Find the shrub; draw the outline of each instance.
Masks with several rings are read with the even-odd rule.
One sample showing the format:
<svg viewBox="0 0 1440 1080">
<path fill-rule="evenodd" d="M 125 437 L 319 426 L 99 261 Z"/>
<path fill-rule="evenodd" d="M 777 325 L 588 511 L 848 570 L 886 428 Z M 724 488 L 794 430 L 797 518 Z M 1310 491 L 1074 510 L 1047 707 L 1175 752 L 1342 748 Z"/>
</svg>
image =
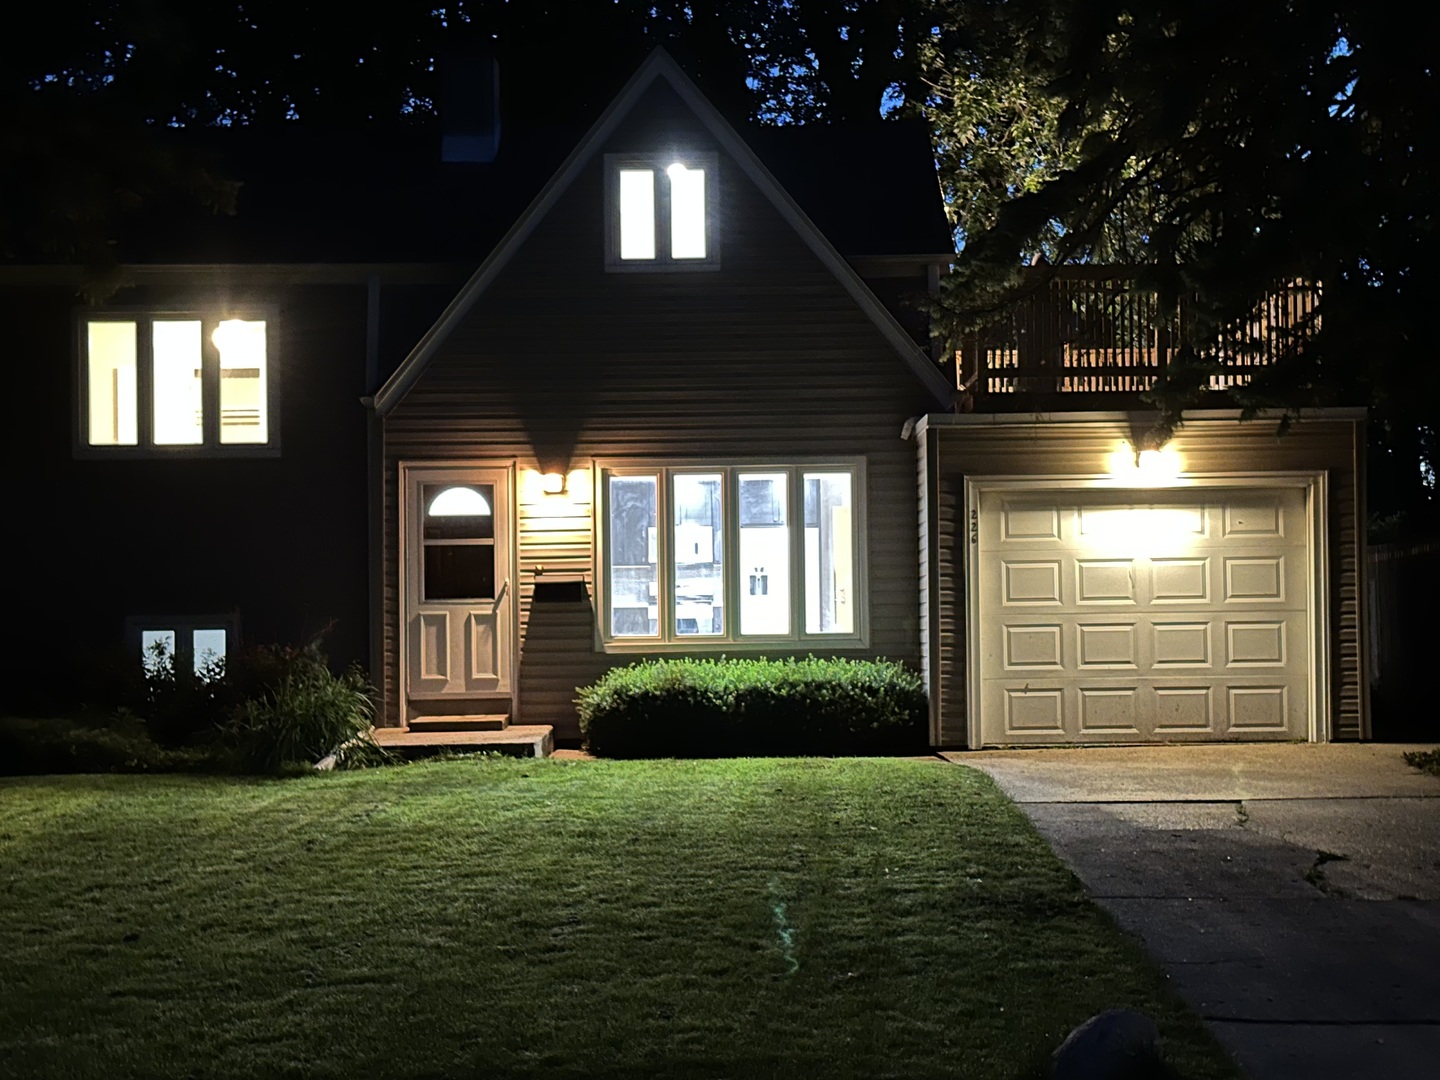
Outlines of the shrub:
<svg viewBox="0 0 1440 1080">
<path fill-rule="evenodd" d="M 63 717 L 46 718 L 0 717 L 0 775 L 32 775 L 64 773 L 184 771 L 213 768 L 216 763 L 211 755 L 199 749 L 175 750 L 155 744 L 141 720 L 124 710 L 101 724 Z"/>
<path fill-rule="evenodd" d="M 234 749 L 237 767 L 244 771 L 275 773 L 297 763 L 310 764 L 334 752 L 341 765 L 373 764 L 385 754 L 369 739 L 375 713 L 371 690 L 361 670 L 353 667 L 339 676 L 331 672 L 317 645 L 302 649 L 282 648 L 258 650 L 250 661 L 245 699 L 233 708 L 221 736 Z"/>
<path fill-rule="evenodd" d="M 810 658 L 799 660 L 707 660 L 685 659 L 647 661 L 614 670 L 578 694 L 577 705 L 587 748 L 600 757 L 712 757 L 758 755 L 884 754 L 922 749 L 927 704 L 920 678 L 900 663 Z"/>
</svg>

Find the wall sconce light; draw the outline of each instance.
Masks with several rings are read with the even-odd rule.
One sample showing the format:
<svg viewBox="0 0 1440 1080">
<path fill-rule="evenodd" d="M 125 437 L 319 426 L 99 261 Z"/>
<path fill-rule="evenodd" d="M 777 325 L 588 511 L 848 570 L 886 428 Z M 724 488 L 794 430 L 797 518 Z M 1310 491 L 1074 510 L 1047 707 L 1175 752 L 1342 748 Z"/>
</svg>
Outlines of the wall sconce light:
<svg viewBox="0 0 1440 1080">
<path fill-rule="evenodd" d="M 1127 441 L 1122 441 L 1107 457 L 1108 471 L 1112 479 L 1121 486 L 1146 487 L 1160 487 L 1173 485 L 1183 471 L 1180 453 L 1172 446 L 1138 449 Z"/>
<path fill-rule="evenodd" d="M 562 473 L 545 473 L 542 477 L 541 490 L 546 494 L 563 494 L 566 489 L 566 476 Z"/>
</svg>

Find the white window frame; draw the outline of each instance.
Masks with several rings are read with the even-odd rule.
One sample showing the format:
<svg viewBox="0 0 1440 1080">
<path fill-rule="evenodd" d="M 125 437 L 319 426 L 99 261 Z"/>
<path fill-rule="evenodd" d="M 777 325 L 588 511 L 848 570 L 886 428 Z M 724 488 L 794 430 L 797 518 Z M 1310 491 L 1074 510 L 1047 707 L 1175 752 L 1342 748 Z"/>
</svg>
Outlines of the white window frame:
<svg viewBox="0 0 1440 1080">
<path fill-rule="evenodd" d="M 226 638 L 225 662 L 235 655 L 239 646 L 239 615 L 236 610 L 222 614 L 198 615 L 186 615 L 130 616 L 125 621 L 125 648 L 143 668 L 145 660 L 142 645 L 144 632 L 171 631 L 175 636 L 175 648 L 171 657 L 177 672 L 182 670 L 189 674 L 193 669 L 193 633 L 198 630 L 220 630 L 225 632 Z"/>
<path fill-rule="evenodd" d="M 670 653 L 774 651 L 777 647 L 820 649 L 861 649 L 869 647 L 867 480 L 864 458 L 725 459 L 668 459 L 661 462 L 628 459 L 594 460 L 594 585 L 597 619 L 596 647 L 605 652 Z M 671 559 L 675 527 L 670 495 L 674 475 L 717 472 L 723 475 L 725 632 L 717 635 L 678 635 L 675 631 L 675 600 Z M 787 523 L 790 533 L 790 632 L 782 635 L 741 634 L 739 625 L 741 576 L 738 558 L 740 534 L 738 475 L 764 472 L 787 473 Z M 807 632 L 805 626 L 804 473 L 841 471 L 851 475 L 853 510 L 852 519 L 853 627 L 850 633 Z M 608 478 L 629 476 L 657 478 L 657 633 L 653 635 L 613 635 L 610 591 Z"/>
<path fill-rule="evenodd" d="M 629 154 L 605 154 L 604 159 L 605 267 L 607 271 L 641 273 L 718 270 L 720 266 L 718 153 L 674 150 L 673 151 Z M 674 258 L 670 253 L 670 198 L 666 169 L 675 162 L 689 168 L 703 169 L 705 173 L 705 232 L 706 254 L 704 258 Z M 620 232 L 619 173 L 626 169 L 649 169 L 655 173 L 655 225 L 656 253 L 653 259 L 620 259 Z"/>
<path fill-rule="evenodd" d="M 280 455 L 280 367 L 275 346 L 276 311 L 267 307 L 248 306 L 241 308 L 134 308 L 80 309 L 74 315 L 74 341 L 73 446 L 75 457 L 102 459 L 124 458 L 223 457 L 276 457 Z M 201 323 L 202 442 L 189 444 L 157 444 L 154 440 L 155 421 L 153 395 L 153 324 L 158 321 L 197 321 Z M 219 323 L 236 319 L 265 321 L 266 354 L 265 367 L 267 441 L 263 443 L 222 443 L 220 439 L 220 354 L 211 337 Z M 100 322 L 132 322 L 136 324 L 136 419 L 137 441 L 135 445 L 92 444 L 89 440 L 90 392 L 88 326 Z"/>
</svg>

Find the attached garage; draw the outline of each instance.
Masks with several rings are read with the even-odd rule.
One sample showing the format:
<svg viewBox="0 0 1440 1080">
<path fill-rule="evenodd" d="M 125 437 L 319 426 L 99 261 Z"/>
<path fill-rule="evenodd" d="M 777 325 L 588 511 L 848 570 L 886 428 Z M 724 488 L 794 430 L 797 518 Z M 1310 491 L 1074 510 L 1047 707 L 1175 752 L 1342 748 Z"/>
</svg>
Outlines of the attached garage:
<svg viewBox="0 0 1440 1080">
<path fill-rule="evenodd" d="M 931 696 L 933 740 L 941 747 L 1354 738 L 1366 735 L 1358 576 L 1362 560 L 1363 493 L 1358 483 L 1359 414 L 1334 412 L 1308 417 L 1282 436 L 1274 420 L 1242 421 L 1233 413 L 1190 417 L 1165 451 L 1174 471 L 1157 475 L 1132 468 L 1142 427 L 1124 414 L 1085 414 L 1054 420 L 1012 416 L 927 417 L 919 436 L 922 498 L 922 641 Z"/>
</svg>

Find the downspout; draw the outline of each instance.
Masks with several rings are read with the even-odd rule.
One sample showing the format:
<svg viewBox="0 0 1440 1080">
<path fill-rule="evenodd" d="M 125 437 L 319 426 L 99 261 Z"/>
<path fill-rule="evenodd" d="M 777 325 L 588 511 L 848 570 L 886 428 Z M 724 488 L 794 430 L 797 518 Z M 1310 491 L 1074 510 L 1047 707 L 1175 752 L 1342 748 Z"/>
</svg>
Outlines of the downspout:
<svg viewBox="0 0 1440 1080">
<path fill-rule="evenodd" d="M 361 399 L 367 410 L 367 562 L 370 681 L 384 691 L 387 680 L 384 670 L 383 597 L 383 444 L 381 421 L 375 410 L 373 396 L 379 388 L 379 339 L 381 288 L 379 275 L 371 273 L 366 280 L 366 308 L 365 397 Z M 378 722 L 383 726 L 386 718 L 383 710 Z"/>
</svg>

